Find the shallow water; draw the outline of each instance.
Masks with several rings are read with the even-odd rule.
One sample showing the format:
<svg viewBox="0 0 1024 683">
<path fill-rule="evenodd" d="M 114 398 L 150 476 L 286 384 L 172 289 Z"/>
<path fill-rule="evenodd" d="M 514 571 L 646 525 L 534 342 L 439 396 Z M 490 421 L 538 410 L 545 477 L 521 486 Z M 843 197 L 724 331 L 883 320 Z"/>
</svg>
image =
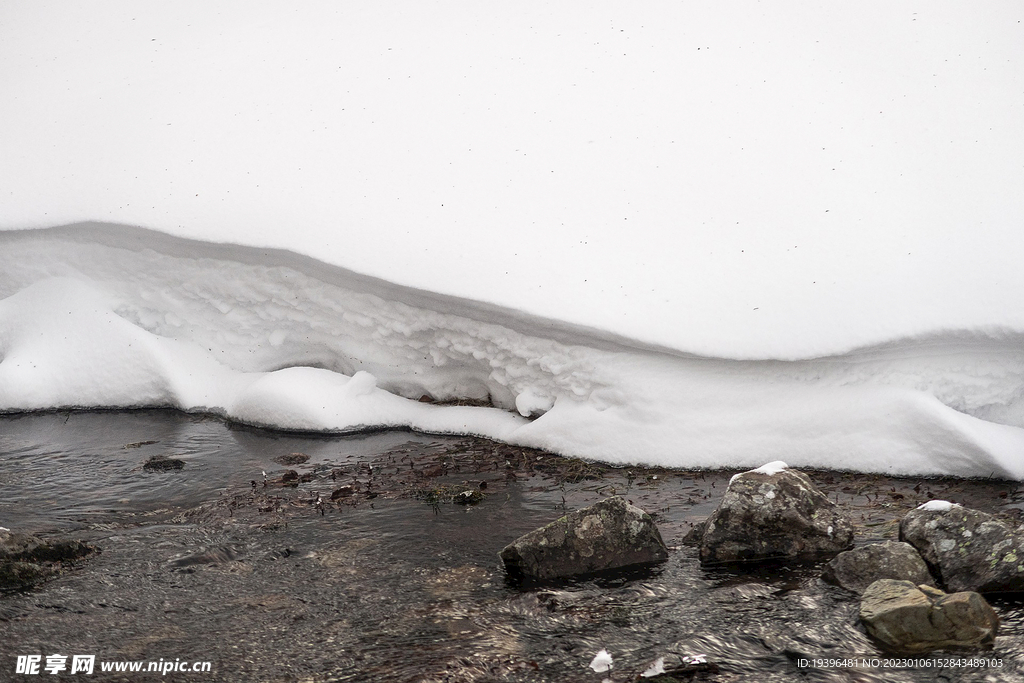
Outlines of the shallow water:
<svg viewBox="0 0 1024 683">
<path fill-rule="evenodd" d="M 857 602 L 850 594 L 820 582 L 818 565 L 703 570 L 681 537 L 716 506 L 731 472 L 697 473 L 602 468 L 599 476 L 542 453 L 509 449 L 482 440 L 388 432 L 341 438 L 283 434 L 230 426 L 216 419 L 163 411 L 34 414 L 0 417 L 0 525 L 41 534 L 65 533 L 97 545 L 103 551 L 36 590 L 0 597 L 0 680 L 27 680 L 13 673 L 16 654 L 94 653 L 98 660 L 195 660 L 212 662 L 212 674 L 135 675 L 96 672 L 97 680 L 313 681 L 632 681 L 660 656 L 703 655 L 720 670 L 684 680 L 1020 681 L 1024 637 L 1024 607 L 1013 601 L 995 601 L 1004 625 L 994 648 L 980 655 L 1003 666 L 813 668 L 799 660 L 884 658 L 856 624 Z M 617 492 L 655 514 L 672 556 L 653 572 L 527 589 L 507 583 L 496 554 L 506 543 L 569 510 L 595 502 Z M 858 527 L 858 543 L 892 537 L 901 512 L 934 495 L 990 511 L 1019 511 L 1024 493 L 1016 483 L 893 479 L 871 475 L 810 474 L 829 495 L 848 507 Z M 487 485 L 485 499 L 475 506 L 423 502 L 416 491 L 462 482 Z M 293 468 L 311 477 L 297 488 L 275 488 L 272 481 L 286 469 L 273 459 L 295 451 L 311 456 L 308 462 Z M 154 454 L 184 459 L 183 470 L 150 473 L 141 467 Z M 616 658 L 612 672 L 599 675 L 586 667 L 600 648 Z M 317 508 L 313 500 L 341 485 L 354 485 L 357 493 Z"/>
</svg>

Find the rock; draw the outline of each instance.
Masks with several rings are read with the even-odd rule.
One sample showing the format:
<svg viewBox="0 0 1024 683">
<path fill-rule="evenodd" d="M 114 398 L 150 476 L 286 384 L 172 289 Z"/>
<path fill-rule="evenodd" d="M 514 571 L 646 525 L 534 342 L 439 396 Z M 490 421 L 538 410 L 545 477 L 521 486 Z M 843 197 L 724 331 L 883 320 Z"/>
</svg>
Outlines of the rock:
<svg viewBox="0 0 1024 683">
<path fill-rule="evenodd" d="M 947 647 L 978 647 L 992 644 L 998 631 L 999 619 L 991 607 L 978 592 L 961 592 L 949 594 L 928 586 L 916 586 L 910 581 L 882 579 L 871 584 L 863 594 L 860 609 L 860 618 L 869 634 L 889 649 L 897 652 L 916 653 Z"/>
<path fill-rule="evenodd" d="M 668 551 L 651 516 L 619 497 L 612 497 L 587 508 L 570 513 L 544 527 L 524 535 L 503 549 L 500 555 L 507 571 L 512 577 L 536 580 L 546 580 L 569 577 L 613 569 L 658 563 L 668 558 Z"/>
<path fill-rule="evenodd" d="M 16 561 L 0 562 L 0 591 L 22 590 L 41 582 L 55 573 L 52 568 L 32 563 Z"/>
<path fill-rule="evenodd" d="M 465 505 L 473 505 L 483 501 L 484 495 L 480 490 L 474 489 L 467 489 L 453 496 L 453 502 Z"/>
<path fill-rule="evenodd" d="M 330 500 L 337 500 L 344 497 L 348 497 L 353 495 L 354 491 L 353 487 L 349 485 L 345 485 L 333 490 L 330 496 Z"/>
<path fill-rule="evenodd" d="M 183 468 L 185 464 L 183 460 L 173 458 L 163 455 L 158 455 L 150 458 L 143 464 L 143 469 L 147 471 L 164 471 L 179 470 Z"/>
<path fill-rule="evenodd" d="M 880 579 L 908 580 L 915 584 L 935 585 L 924 560 L 912 546 L 904 542 L 886 541 L 842 552 L 825 565 L 821 577 L 826 581 L 852 591 L 860 593 L 874 582 Z"/>
<path fill-rule="evenodd" d="M 302 453 L 292 453 L 274 458 L 274 462 L 286 466 L 290 466 L 302 464 L 308 462 L 310 458 L 309 455 Z"/>
<path fill-rule="evenodd" d="M 971 590 L 984 593 L 1024 591 L 1024 536 L 991 515 L 942 501 L 932 501 L 906 514 L 900 524 L 899 539 L 914 546 L 938 577 L 947 591 Z"/>
<path fill-rule="evenodd" d="M 79 541 L 65 540 L 44 541 L 32 535 L 1 529 L 0 534 L 0 590 L 17 590 L 27 588 L 48 578 L 56 573 L 59 568 L 59 563 L 68 562 L 92 553 L 96 549 Z"/>
<path fill-rule="evenodd" d="M 6 530 L 0 530 L 0 562 L 20 561 L 29 562 L 61 562 L 74 560 L 94 552 L 95 548 L 79 541 L 59 539 L 48 541 L 44 541 L 32 535 Z"/>
<path fill-rule="evenodd" d="M 853 527 L 846 515 L 822 494 L 803 473 L 786 468 L 785 463 L 772 463 L 761 468 L 734 475 L 718 507 L 707 520 L 700 541 L 700 560 L 703 565 L 773 559 L 811 560 L 842 551 L 852 546 Z"/>
</svg>

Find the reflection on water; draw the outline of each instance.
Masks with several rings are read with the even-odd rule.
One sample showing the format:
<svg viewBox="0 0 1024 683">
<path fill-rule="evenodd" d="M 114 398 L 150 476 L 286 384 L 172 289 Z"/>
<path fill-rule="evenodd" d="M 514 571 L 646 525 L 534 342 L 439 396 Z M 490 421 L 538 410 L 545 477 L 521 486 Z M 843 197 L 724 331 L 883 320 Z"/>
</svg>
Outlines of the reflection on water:
<svg viewBox="0 0 1024 683">
<path fill-rule="evenodd" d="M 1002 660 L 1003 668 L 801 669 L 799 659 L 843 659 L 882 656 L 856 624 L 857 602 L 845 592 L 821 583 L 816 566 L 701 570 L 693 549 L 679 545 L 687 528 L 716 505 L 730 473 L 641 475 L 610 469 L 602 479 L 558 480 L 481 459 L 458 461 L 450 455 L 488 448 L 471 440 L 391 432 L 341 438 L 278 434 L 228 426 L 219 420 L 163 411 L 15 415 L 0 418 L 0 525 L 40 533 L 67 532 L 98 545 L 104 552 L 36 591 L 0 597 L 0 635 L 9 653 L 87 652 L 104 659 L 189 659 L 214 661 L 214 673 L 196 681 L 632 681 L 655 660 L 666 655 L 705 655 L 720 671 L 683 680 L 758 681 L 1009 681 L 1020 680 L 1024 637 L 1024 605 L 997 600 L 1003 632 L 988 657 Z M 654 572 L 522 590 L 506 582 L 496 555 L 505 543 L 570 509 L 597 501 L 615 490 L 655 513 L 672 556 Z M 890 504 L 864 488 L 911 497 L 915 483 L 864 477 L 833 482 L 834 493 L 854 511 L 862 541 L 892 533 Z M 435 505 L 388 492 L 383 480 L 416 475 L 434 462 L 450 462 L 431 481 L 486 481 L 488 494 L 478 506 Z M 261 483 L 286 469 L 274 459 L 297 451 L 311 456 L 299 469 L 314 479 L 281 497 Z M 321 515 L 308 502 L 334 485 L 372 482 L 382 495 L 332 505 Z M 985 500 L 994 485 L 961 482 L 947 485 L 965 500 Z M 181 471 L 148 472 L 141 466 L 156 454 L 185 460 Z M 598 675 L 586 667 L 600 648 L 616 658 L 612 672 Z M 0 661 L 0 681 L 13 677 L 10 661 Z M 1000 505 L 1018 505 L 1019 491 L 1012 489 Z"/>
</svg>

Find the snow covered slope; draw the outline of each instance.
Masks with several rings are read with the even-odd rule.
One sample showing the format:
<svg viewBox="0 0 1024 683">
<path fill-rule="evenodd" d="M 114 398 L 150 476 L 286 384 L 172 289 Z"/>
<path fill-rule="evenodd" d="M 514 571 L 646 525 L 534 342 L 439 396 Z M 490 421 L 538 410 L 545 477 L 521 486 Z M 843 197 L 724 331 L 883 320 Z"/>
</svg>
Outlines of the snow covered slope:
<svg viewBox="0 0 1024 683">
<path fill-rule="evenodd" d="M 0 10 L 0 410 L 82 406 L 171 405 L 287 428 L 342 430 L 383 424 L 472 433 L 618 462 L 750 466 L 779 458 L 793 465 L 1022 477 L 1024 282 L 1024 6 L 1015 0 L 827 3 L 330 1 L 259 3 L 237 0 L 172 2 L 7 0 Z M 423 397 L 487 400 L 504 410 L 420 403 Z M 93 224 L 51 229 L 56 225 L 99 220 L 160 231 Z"/>
<path fill-rule="evenodd" d="M 0 411 L 74 406 L 167 406 L 218 413 L 247 423 L 292 429 L 342 431 L 371 427 L 406 426 L 433 432 L 473 433 L 568 454 L 611 461 L 692 467 L 753 466 L 779 458 L 790 464 L 899 473 L 937 473 L 1024 478 L 1024 348 L 1022 331 L 936 335 L 819 359 L 799 361 L 736 361 L 692 356 L 635 344 L 608 334 L 476 303 L 390 285 L 294 254 L 189 241 L 127 226 L 86 224 L 56 229 L 0 232 Z M 420 402 L 424 396 L 437 400 L 472 398 L 498 407 L 448 406 Z"/>
</svg>

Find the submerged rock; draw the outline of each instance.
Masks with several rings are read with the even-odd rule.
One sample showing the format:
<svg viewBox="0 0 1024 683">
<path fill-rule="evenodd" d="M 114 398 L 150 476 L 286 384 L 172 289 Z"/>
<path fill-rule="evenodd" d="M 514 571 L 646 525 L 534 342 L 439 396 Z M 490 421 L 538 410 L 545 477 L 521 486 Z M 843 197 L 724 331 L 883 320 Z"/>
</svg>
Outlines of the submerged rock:
<svg viewBox="0 0 1024 683">
<path fill-rule="evenodd" d="M 938 576 L 946 589 L 952 591 L 972 590 L 984 593 L 995 592 L 1024 592 L 1024 535 L 1015 531 L 1008 525 L 989 514 L 942 501 L 932 501 L 908 513 L 900 522 L 899 539 L 913 545 Z"/>
<path fill-rule="evenodd" d="M 661 562 L 668 558 L 668 551 L 653 520 L 650 515 L 619 497 L 611 497 L 592 506 L 568 514 L 546 526 L 526 534 L 504 548 L 500 555 L 507 571 L 512 577 L 539 580 L 565 578 L 607 570 Z"/>
<path fill-rule="evenodd" d="M 94 552 L 95 548 L 78 541 L 60 539 L 49 541 L 45 541 L 31 535 L 3 529 L 0 533 L 0 590 L 16 590 L 30 587 L 57 573 L 60 564 L 74 560 Z"/>
<path fill-rule="evenodd" d="M 935 585 L 926 564 L 914 547 L 906 543 L 893 541 L 886 541 L 842 552 L 825 565 L 821 577 L 828 582 L 858 593 L 863 591 L 874 582 L 880 579 L 908 580 L 915 584 Z"/>
<path fill-rule="evenodd" d="M 707 520 L 700 537 L 700 560 L 703 565 L 773 559 L 811 560 L 842 551 L 852 546 L 853 528 L 847 516 L 821 493 L 804 473 L 786 468 L 785 463 L 772 463 L 761 468 L 739 474 L 733 477 L 718 507 Z"/>
<path fill-rule="evenodd" d="M 207 549 L 201 552 L 174 559 L 168 562 L 168 565 L 173 568 L 177 568 L 186 567 L 194 565 L 213 564 L 221 564 L 236 560 L 240 558 L 240 554 L 233 548 L 229 546 L 220 546 Z"/>
<path fill-rule="evenodd" d="M 888 579 L 882 579 L 871 584 L 864 593 L 860 608 L 860 618 L 869 634 L 892 651 L 914 653 L 949 647 L 979 647 L 992 644 L 999 628 L 999 619 L 992 608 L 978 592 L 961 592 L 949 594 L 925 585 L 915 586 L 912 582 Z"/>
<path fill-rule="evenodd" d="M 0 591 L 11 591 L 25 589 L 43 581 L 55 573 L 54 568 L 37 564 L 17 561 L 0 562 Z"/>
<path fill-rule="evenodd" d="M 147 471 L 167 471 L 183 469 L 185 464 L 183 460 L 163 455 L 158 455 L 150 458 L 143 464 L 143 469 Z"/>
<path fill-rule="evenodd" d="M 302 453 L 291 453 L 274 458 L 274 462 L 286 466 L 290 466 L 302 464 L 307 462 L 311 459 L 309 455 Z"/>
<path fill-rule="evenodd" d="M 32 535 L 6 530 L 0 530 L 0 562 L 13 561 L 40 562 L 61 562 L 74 560 L 94 552 L 95 548 L 79 541 L 73 540 L 57 539 L 45 541 Z"/>
</svg>

